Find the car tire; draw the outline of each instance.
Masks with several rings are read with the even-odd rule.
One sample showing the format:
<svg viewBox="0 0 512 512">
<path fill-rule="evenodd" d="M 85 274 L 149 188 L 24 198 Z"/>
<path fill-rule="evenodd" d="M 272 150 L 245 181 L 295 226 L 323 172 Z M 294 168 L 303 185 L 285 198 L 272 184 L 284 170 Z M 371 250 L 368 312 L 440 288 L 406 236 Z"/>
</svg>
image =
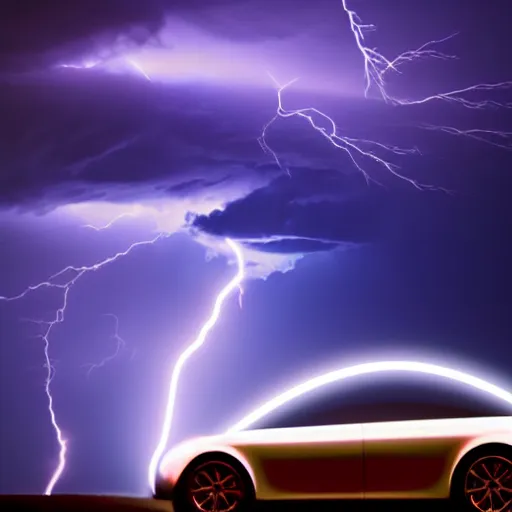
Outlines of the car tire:
<svg viewBox="0 0 512 512">
<path fill-rule="evenodd" d="M 213 454 L 201 457 L 192 462 L 185 470 L 179 480 L 174 492 L 173 503 L 176 512 L 248 512 L 253 508 L 255 497 L 253 484 L 243 465 L 233 458 L 221 455 Z"/>
<path fill-rule="evenodd" d="M 451 498 L 457 510 L 472 512 L 512 512 L 512 448 L 502 445 L 496 445 L 473 450 L 463 458 L 456 470 L 452 482 Z"/>
</svg>

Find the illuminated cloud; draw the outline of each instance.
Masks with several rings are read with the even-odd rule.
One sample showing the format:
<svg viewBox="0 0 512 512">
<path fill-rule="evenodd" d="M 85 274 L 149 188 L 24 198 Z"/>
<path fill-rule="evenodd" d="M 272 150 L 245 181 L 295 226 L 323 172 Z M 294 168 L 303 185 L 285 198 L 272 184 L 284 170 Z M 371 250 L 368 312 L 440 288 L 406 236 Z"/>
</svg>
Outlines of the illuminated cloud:
<svg viewBox="0 0 512 512">
<path fill-rule="evenodd" d="M 350 166 L 333 155 L 325 155 L 322 146 L 303 156 L 300 143 L 309 139 L 309 134 L 298 132 L 299 144 L 288 138 L 286 127 L 277 127 L 271 134 L 295 172 L 291 181 L 261 149 L 258 140 L 262 127 L 275 107 L 275 92 L 272 87 L 252 90 L 176 85 L 157 86 L 144 80 L 127 77 L 84 75 L 70 83 L 59 75 L 48 82 L 30 83 L 19 89 L 4 87 L 1 97 L 5 124 L 13 127 L 4 138 L 4 172 L 0 178 L 0 209 L 46 214 L 55 210 L 78 217 L 81 225 L 105 226 L 121 215 L 123 219 L 141 217 L 152 222 L 156 231 L 172 233 L 185 228 L 213 254 L 218 254 L 216 237 L 231 236 L 242 244 L 251 276 L 265 277 L 275 270 L 288 270 L 307 253 L 343 248 L 370 241 L 373 232 L 372 209 L 351 205 L 350 195 L 361 186 L 366 195 L 364 183 L 355 178 Z M 328 219 L 333 216 L 346 216 L 344 227 L 338 223 L 333 233 Z M 364 217 L 358 227 L 350 226 L 349 217 L 353 214 Z M 21 139 L 15 128 L 21 121 L 27 129 Z M 314 232 L 313 221 L 319 223 L 320 231 Z"/>
</svg>

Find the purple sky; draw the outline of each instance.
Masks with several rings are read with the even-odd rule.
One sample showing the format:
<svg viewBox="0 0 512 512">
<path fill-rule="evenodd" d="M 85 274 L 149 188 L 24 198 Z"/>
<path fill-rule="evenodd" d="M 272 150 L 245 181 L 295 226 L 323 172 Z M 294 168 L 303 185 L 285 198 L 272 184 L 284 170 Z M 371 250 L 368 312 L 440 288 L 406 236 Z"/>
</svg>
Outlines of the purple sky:
<svg viewBox="0 0 512 512">
<path fill-rule="evenodd" d="M 131 6 L 121 1 L 52 3 L 9 2 L 0 22 L 0 265 L 0 296 L 11 297 L 69 265 L 91 265 L 161 231 L 174 234 L 80 279 L 70 292 L 66 318 L 52 333 L 50 352 L 56 372 L 52 385 L 58 419 L 69 442 L 69 464 L 55 491 L 147 493 L 146 468 L 158 435 L 170 368 L 184 345 L 193 339 L 209 313 L 213 297 L 235 271 L 222 240 L 226 235 L 240 241 L 250 265 L 241 311 L 233 296 L 206 346 L 185 369 L 171 442 L 193 435 L 217 432 L 275 389 L 338 360 L 339 364 L 402 355 L 477 367 L 506 383 L 510 372 L 511 294 L 510 191 L 511 152 L 473 139 L 422 129 L 425 124 L 512 132 L 510 109 L 475 110 L 436 101 L 419 107 L 395 107 L 383 103 L 374 90 L 364 99 L 364 63 L 339 0 L 319 0 L 300 9 L 292 0 L 197 1 L 171 2 L 153 0 Z M 505 0 L 493 0 L 491 7 L 475 1 L 351 0 L 363 20 L 376 25 L 367 42 L 389 57 L 457 32 L 441 49 L 459 59 L 417 61 L 389 78 L 389 91 L 398 98 L 416 99 L 439 92 L 511 79 L 509 16 Z M 42 492 L 55 465 L 58 450 L 47 412 L 40 326 L 26 320 L 49 320 L 62 300 L 61 290 L 35 291 L 19 301 L 0 303 L 0 492 Z M 276 112 L 277 94 L 267 70 L 282 82 L 301 77 L 283 96 L 286 109 L 314 107 L 334 118 L 344 136 L 418 149 L 419 154 L 391 157 L 403 175 L 452 192 L 420 191 L 370 161 L 368 171 L 381 185 L 367 183 L 344 152 L 336 149 L 301 118 L 280 119 L 268 130 L 268 141 L 290 171 L 290 177 L 258 144 L 262 128 Z M 125 345 L 113 361 L 88 373 L 89 367 L 116 351 L 115 324 L 115 314 Z M 84 225 L 102 226 L 122 213 L 130 214 L 101 233 Z M 510 90 L 492 94 L 496 101 L 511 102 Z M 488 94 L 479 92 L 467 97 L 478 102 Z M 150 80 L 138 72 L 132 61 L 144 69 Z"/>
</svg>

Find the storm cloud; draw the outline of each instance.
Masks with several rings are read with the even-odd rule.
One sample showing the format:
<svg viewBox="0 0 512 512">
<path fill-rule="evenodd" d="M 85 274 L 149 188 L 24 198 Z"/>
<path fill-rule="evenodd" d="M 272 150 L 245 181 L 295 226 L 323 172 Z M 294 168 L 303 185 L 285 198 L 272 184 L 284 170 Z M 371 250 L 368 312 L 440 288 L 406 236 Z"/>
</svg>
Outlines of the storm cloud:
<svg viewBox="0 0 512 512">
<path fill-rule="evenodd" d="M 170 202 L 186 198 L 192 215 L 197 215 L 191 227 L 209 235 L 246 238 L 248 246 L 268 252 L 296 253 L 330 249 L 345 244 L 368 243 L 376 231 L 378 208 L 364 205 L 373 192 L 345 155 L 331 148 L 303 123 L 283 120 L 269 131 L 269 139 L 281 153 L 290 175 L 263 151 L 258 141 L 262 127 L 275 113 L 275 94 L 271 89 L 234 93 L 231 89 L 156 85 L 134 78 L 86 74 L 66 69 L 64 74 L 50 80 L 2 87 L 3 123 L 10 128 L 0 142 L 3 159 L 3 171 L 0 177 L 0 204 L 4 208 L 44 213 L 66 205 L 102 201 L 129 205 L 157 200 Z M 206 216 L 202 204 L 209 201 L 218 206 Z M 328 219 L 341 218 L 334 226 Z M 306 151 L 301 150 L 307 142 L 311 145 Z M 264 239 L 265 244 L 258 244 L 255 239 Z"/>
<path fill-rule="evenodd" d="M 111 46 L 114 52 L 116 44 L 122 41 L 137 45 L 145 44 L 162 27 L 165 13 L 163 4 L 156 0 L 129 5 L 119 0 L 110 0 L 103 2 L 96 2 L 93 7 L 86 1 L 69 2 L 59 1 L 42 3 L 29 0 L 18 1 L 8 0 L 2 4 L 2 17 L 0 23 L 0 69 L 21 70 L 31 69 L 51 64 L 66 55 L 84 55 L 98 50 L 100 46 Z"/>
<path fill-rule="evenodd" d="M 73 201 L 86 201 L 101 198 L 115 200 L 117 192 L 123 190 L 125 201 L 142 199 L 146 194 L 154 196 L 190 194 L 212 188 L 244 189 L 265 183 L 273 171 L 265 171 L 265 157 L 258 146 L 256 126 L 253 132 L 231 111 L 228 118 L 218 122 L 209 109 L 221 114 L 228 101 L 211 94 L 209 99 L 218 103 L 209 108 L 203 104 L 209 97 L 202 91 L 155 90 L 137 82 L 120 85 L 120 80 L 91 78 L 75 83 L 51 83 L 30 85 L 20 94 L 20 87 L 4 87 L 2 91 L 3 123 L 9 128 L 1 142 L 3 160 L 0 191 L 0 202 L 5 206 L 23 206 L 46 209 Z"/>
<path fill-rule="evenodd" d="M 490 149 L 442 134 L 418 130 L 419 123 L 452 121 L 452 111 L 442 111 L 438 104 L 430 109 L 397 109 L 363 98 L 362 61 L 337 1 L 323 0 L 301 11 L 292 1 L 232 0 L 171 2 L 151 0 L 141 5 L 109 0 L 91 8 L 88 2 L 54 2 L 45 8 L 34 2 L 9 2 L 0 24 L 0 67 L 9 72 L 0 83 L 0 109 L 2 113 L 0 208 L 43 214 L 67 205 L 104 202 L 129 206 L 159 201 L 184 204 L 172 225 L 181 224 L 212 248 L 225 236 L 238 238 L 255 255 L 284 254 L 299 258 L 304 254 L 372 243 L 383 233 L 398 192 L 422 197 L 421 202 L 437 201 L 418 191 L 369 160 L 367 172 L 382 185 L 368 184 L 346 154 L 333 147 L 301 119 L 279 119 L 266 135 L 282 166 L 258 144 L 263 127 L 276 113 L 277 96 L 263 66 L 279 70 L 281 79 L 293 78 L 292 69 L 307 73 L 286 95 L 287 106 L 314 106 L 334 117 L 345 135 L 419 149 L 417 156 L 392 159 L 402 173 L 417 180 L 464 194 L 480 186 Z M 134 69 L 110 70 L 100 66 L 89 69 L 56 69 L 55 64 L 93 57 L 106 61 L 134 49 L 164 49 L 147 58 L 148 69 L 158 77 L 149 81 Z M 443 79 L 455 83 L 466 68 L 451 64 L 453 75 L 445 72 Z M 394 26 L 388 11 L 376 10 L 373 16 Z M 398 47 L 398 36 L 387 39 L 391 47 Z M 441 25 L 457 14 L 448 12 Z M 434 11 L 445 4 L 434 2 Z"/>
<path fill-rule="evenodd" d="M 231 236 L 246 240 L 254 247 L 258 247 L 262 250 L 278 250 L 284 252 L 296 252 L 320 250 L 349 242 L 356 243 L 370 243 L 378 232 L 379 207 L 382 203 L 382 195 L 376 188 L 357 194 L 359 177 L 347 176 L 335 171 L 323 171 L 324 175 L 320 177 L 309 169 L 296 169 L 293 178 L 281 176 L 267 186 L 231 203 L 223 210 L 216 210 L 208 216 L 202 215 L 194 219 L 193 226 L 211 234 L 219 236 Z"/>
<path fill-rule="evenodd" d="M 285 38 L 318 30 L 326 16 L 326 8 L 334 11 L 336 6 L 328 0 L 323 0 L 307 8 L 307 17 L 303 9 L 297 10 L 295 1 L 285 0 L 280 2 L 279 11 L 287 13 L 287 22 L 283 23 L 282 16 L 274 15 L 275 5 L 271 0 L 216 0 L 208 3 L 198 0 L 150 0 L 128 4 L 121 0 L 106 0 L 92 4 L 83 0 L 71 3 L 59 0 L 48 3 L 35 2 L 31 0 L 7 0 L 2 5 L 2 17 L 0 21 L 0 71 L 24 71 L 44 68 L 69 59 L 82 59 L 97 55 L 104 59 L 120 55 L 132 49 L 147 46 L 171 48 L 166 28 L 176 20 L 188 23 L 219 38 L 231 41 L 256 41 Z"/>
<path fill-rule="evenodd" d="M 418 198 L 419 203 L 431 203 L 440 192 L 421 192 L 377 166 L 367 168 L 381 185 L 368 184 L 346 154 L 331 146 L 301 119 L 279 119 L 268 132 L 267 141 L 279 156 L 282 167 L 258 143 L 263 125 L 276 113 L 276 95 L 272 89 L 235 90 L 226 86 L 208 87 L 198 84 L 153 84 L 137 76 L 107 75 L 93 71 L 64 70 L 45 79 L 1 86 L 4 134 L 0 141 L 2 172 L 0 176 L 0 207 L 43 214 L 68 205 L 95 203 L 118 203 L 130 208 L 135 204 L 168 203 L 173 218 L 162 224 L 190 230 L 199 242 L 218 253 L 225 251 L 221 242 L 227 236 L 240 240 L 248 250 L 247 262 L 262 266 L 258 275 L 266 275 L 275 268 L 287 270 L 305 254 L 349 248 L 376 242 L 385 227 L 398 192 Z M 462 155 L 450 139 L 432 132 L 411 131 L 413 120 L 377 104 L 336 99 L 316 101 L 333 115 L 351 123 L 352 134 L 384 141 L 400 140 L 411 146 L 419 144 L 424 154 L 395 159 L 405 174 L 438 185 L 472 185 L 466 177 L 483 175 L 486 160 L 475 158 L 481 148 Z M 308 94 L 298 91 L 292 101 L 306 103 Z"/>
</svg>

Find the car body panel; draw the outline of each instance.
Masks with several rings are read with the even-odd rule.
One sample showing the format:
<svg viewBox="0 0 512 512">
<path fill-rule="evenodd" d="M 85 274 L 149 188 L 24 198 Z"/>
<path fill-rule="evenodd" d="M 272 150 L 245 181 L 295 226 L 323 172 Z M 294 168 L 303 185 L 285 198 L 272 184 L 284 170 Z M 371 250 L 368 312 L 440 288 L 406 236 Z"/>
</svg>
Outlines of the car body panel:
<svg viewBox="0 0 512 512">
<path fill-rule="evenodd" d="M 451 477 L 458 462 L 470 450 L 482 445 L 492 443 L 512 444 L 512 418 L 508 417 L 470 418 L 395 422 L 363 424 L 365 473 L 365 497 L 372 499 L 412 499 L 447 498 L 450 494 Z"/>
<path fill-rule="evenodd" d="M 308 427 L 284 429 L 272 429 L 246 434 L 230 441 L 250 464 L 255 476 L 255 485 L 258 497 L 262 499 L 288 499 L 292 495 L 297 499 L 337 498 L 343 496 L 356 499 L 363 497 L 363 455 L 362 426 L 357 424 L 329 427 Z"/>
<path fill-rule="evenodd" d="M 469 450 L 488 443 L 501 443 L 512 445 L 512 417 L 487 417 L 474 418 L 408 421 L 343 425 L 241 431 L 218 436 L 199 438 L 184 442 L 166 454 L 160 466 L 161 480 L 172 487 L 188 464 L 202 454 L 219 452 L 236 458 L 246 469 L 254 485 L 257 500 L 348 499 L 366 498 L 370 499 L 445 498 L 449 496 L 451 479 L 456 465 Z"/>
</svg>

